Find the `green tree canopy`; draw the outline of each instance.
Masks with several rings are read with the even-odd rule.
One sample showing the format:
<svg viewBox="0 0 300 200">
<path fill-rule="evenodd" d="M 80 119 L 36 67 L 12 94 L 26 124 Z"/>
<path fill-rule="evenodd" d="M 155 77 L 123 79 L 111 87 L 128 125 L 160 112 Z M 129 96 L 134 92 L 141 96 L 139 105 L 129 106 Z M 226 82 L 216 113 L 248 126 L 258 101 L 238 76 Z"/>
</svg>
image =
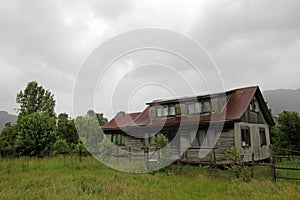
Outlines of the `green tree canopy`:
<svg viewBox="0 0 300 200">
<path fill-rule="evenodd" d="M 11 123 L 6 123 L 4 128 L 1 133 L 0 138 L 0 147 L 1 155 L 2 157 L 10 155 L 14 155 L 15 151 L 15 142 L 17 135 L 17 129 L 16 125 L 11 125 Z"/>
<path fill-rule="evenodd" d="M 53 145 L 53 150 L 52 154 L 55 155 L 62 154 L 66 154 L 70 153 L 71 149 L 70 151 L 70 147 L 67 143 L 66 140 L 60 138 L 59 137 Z"/>
<path fill-rule="evenodd" d="M 69 119 L 69 118 L 68 114 L 64 113 L 62 113 L 58 115 L 57 120 L 57 130 L 56 132 L 57 136 L 66 141 L 68 145 L 75 144 L 79 143 L 78 142 L 78 136 L 74 121 L 75 120 Z"/>
<path fill-rule="evenodd" d="M 276 147 L 283 149 L 288 147 L 292 149 L 290 150 L 300 151 L 300 117 L 299 113 L 292 111 L 282 111 L 278 116 L 276 120 L 278 124 L 277 127 L 276 127 L 272 129 L 273 137 L 274 137 L 273 142 L 274 142 Z"/>
<path fill-rule="evenodd" d="M 81 140 L 82 140 L 84 145 L 91 151 L 97 151 L 101 142 L 103 138 L 103 133 L 101 129 L 100 130 L 100 125 L 106 124 L 107 120 L 103 115 L 102 113 L 96 113 L 92 110 L 89 110 L 85 116 L 78 116 L 75 121 L 76 123 L 76 127 Z"/>
<path fill-rule="evenodd" d="M 55 104 L 54 95 L 48 90 L 46 90 L 35 81 L 31 81 L 33 82 L 29 82 L 24 90 L 25 91 L 20 91 L 17 95 L 16 102 L 21 105 L 20 106 L 20 111 L 19 116 L 23 116 L 31 114 L 35 112 L 48 112 L 48 113 L 51 117 L 55 116 L 55 114 L 54 110 Z"/>
<path fill-rule="evenodd" d="M 100 126 L 102 126 L 108 122 L 108 119 L 104 117 L 103 113 L 96 113 L 96 116 L 98 120 Z"/>
<path fill-rule="evenodd" d="M 18 121 L 18 129 L 19 131 L 17 136 L 16 143 L 18 151 L 21 155 L 40 156 L 48 155 L 55 140 L 54 132 L 55 128 L 56 121 L 54 117 L 49 116 L 48 113 L 42 112 L 44 113 L 39 113 L 35 112 L 35 113 L 30 114 L 23 117 Z"/>
</svg>

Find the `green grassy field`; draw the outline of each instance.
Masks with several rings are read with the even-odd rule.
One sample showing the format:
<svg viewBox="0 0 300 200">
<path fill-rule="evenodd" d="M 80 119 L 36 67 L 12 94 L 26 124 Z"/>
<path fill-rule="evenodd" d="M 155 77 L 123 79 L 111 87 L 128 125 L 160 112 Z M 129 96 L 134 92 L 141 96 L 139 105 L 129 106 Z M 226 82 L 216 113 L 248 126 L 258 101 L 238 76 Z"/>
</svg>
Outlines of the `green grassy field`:
<svg viewBox="0 0 300 200">
<path fill-rule="evenodd" d="M 174 165 L 162 172 L 156 172 L 152 174 L 132 174 L 116 171 L 105 166 L 93 158 L 89 157 L 83 158 L 81 163 L 77 157 L 55 157 L 40 159 L 31 158 L 5 159 L 0 162 L 0 199 L 109 199 L 294 199 L 300 199 L 300 184 L 287 181 L 279 181 L 274 184 L 271 180 L 269 167 L 255 167 L 255 178 L 246 183 L 243 179 L 235 179 L 232 170 L 220 170 L 214 171 L 207 169 L 194 166 L 182 166 Z M 247 169 L 245 173 L 251 173 Z"/>
</svg>

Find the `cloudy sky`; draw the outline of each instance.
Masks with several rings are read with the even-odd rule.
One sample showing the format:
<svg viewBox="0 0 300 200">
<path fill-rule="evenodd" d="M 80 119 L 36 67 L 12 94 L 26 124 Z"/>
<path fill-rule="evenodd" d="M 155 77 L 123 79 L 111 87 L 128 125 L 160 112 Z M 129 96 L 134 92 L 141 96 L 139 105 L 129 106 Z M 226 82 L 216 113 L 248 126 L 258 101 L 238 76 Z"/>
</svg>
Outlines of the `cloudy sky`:
<svg viewBox="0 0 300 200">
<path fill-rule="evenodd" d="M 172 31 L 182 34 L 200 44 L 214 62 L 225 89 L 251 85 L 260 85 L 263 90 L 282 88 L 300 89 L 300 1 L 295 0 L 277 1 L 253 0 L 249 1 L 231 0 L 217 0 L 211 1 L 191 0 L 187 1 L 171 0 L 167 1 L 159 0 L 144 1 L 138 0 L 112 0 L 108 1 L 88 0 L 84 1 L 68 0 L 61 1 L 15 0 L 4 1 L 0 0 L 0 67 L 1 71 L 0 88 L 1 92 L 0 101 L 0 110 L 5 110 L 14 114 L 16 93 L 24 88 L 29 81 L 35 80 L 39 83 L 53 92 L 57 103 L 56 109 L 57 113 L 66 112 L 73 116 L 74 88 L 78 82 L 91 80 L 88 76 L 81 76 L 82 68 L 100 45 L 123 33 L 137 29 L 153 27 Z M 82 105 L 79 113 L 89 108 L 93 108 L 99 112 L 104 112 L 110 119 L 118 110 L 137 111 L 145 107 L 145 102 L 152 99 L 193 94 L 187 83 L 181 84 L 180 78 L 190 79 L 192 85 L 200 85 L 196 92 L 201 94 L 206 82 L 202 79 L 197 82 L 193 72 L 189 70 L 189 66 L 181 60 L 164 52 L 145 50 L 121 58 L 112 63 L 109 73 L 102 79 L 98 77 L 93 93 L 95 105 Z M 163 39 L 166 43 L 175 43 L 174 38 L 170 42 L 167 37 Z M 131 71 L 131 66 L 143 66 Z M 109 98 L 104 95 L 108 91 L 112 91 Z M 74 98 L 85 96 L 84 92 Z M 178 73 L 171 72 L 174 67 Z M 112 50 L 118 47 L 111 45 Z M 150 33 L 147 37 L 152 40 Z M 109 106 L 113 104 L 114 110 Z"/>
</svg>

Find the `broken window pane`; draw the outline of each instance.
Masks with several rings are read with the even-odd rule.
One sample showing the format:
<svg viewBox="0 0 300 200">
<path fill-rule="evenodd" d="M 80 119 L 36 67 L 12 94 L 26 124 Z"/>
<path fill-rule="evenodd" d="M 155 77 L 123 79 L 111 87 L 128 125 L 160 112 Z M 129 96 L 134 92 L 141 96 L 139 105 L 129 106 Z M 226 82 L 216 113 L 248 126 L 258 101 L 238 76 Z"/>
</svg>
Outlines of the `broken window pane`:
<svg viewBox="0 0 300 200">
<path fill-rule="evenodd" d="M 162 116 L 168 116 L 168 106 L 163 106 L 163 111 Z"/>
<path fill-rule="evenodd" d="M 188 103 L 187 106 L 187 113 L 190 114 L 194 114 L 195 113 L 194 108 L 194 104 L 192 103 Z"/>
<path fill-rule="evenodd" d="M 160 106 L 158 107 L 156 107 L 156 115 L 157 117 L 161 117 L 162 115 L 162 107 Z"/>
<path fill-rule="evenodd" d="M 251 145 L 251 140 L 250 131 L 249 127 L 241 127 L 241 143 L 243 148 L 248 147 L 252 146 Z"/>
<path fill-rule="evenodd" d="M 169 115 L 171 116 L 175 115 L 175 105 L 171 105 L 169 108 Z"/>
<path fill-rule="evenodd" d="M 260 138 L 260 145 L 262 146 L 267 145 L 266 139 L 266 135 L 265 130 L 264 128 L 259 128 Z"/>
<path fill-rule="evenodd" d="M 203 113 L 207 113 L 211 112 L 211 103 L 208 99 L 207 101 L 203 101 L 202 104 L 202 111 Z"/>
</svg>

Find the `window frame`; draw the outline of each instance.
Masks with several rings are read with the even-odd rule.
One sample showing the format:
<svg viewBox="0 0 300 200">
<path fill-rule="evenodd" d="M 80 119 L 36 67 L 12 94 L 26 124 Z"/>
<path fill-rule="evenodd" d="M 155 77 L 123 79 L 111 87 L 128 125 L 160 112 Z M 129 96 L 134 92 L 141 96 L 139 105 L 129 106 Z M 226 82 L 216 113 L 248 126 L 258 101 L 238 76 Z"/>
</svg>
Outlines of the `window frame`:
<svg viewBox="0 0 300 200">
<path fill-rule="evenodd" d="M 157 106 L 155 107 L 156 111 L 156 117 L 162 117 L 163 116 L 162 113 L 163 115 L 163 111 L 162 108 L 163 110 L 162 106 Z M 160 109 L 160 112 L 157 111 Z M 157 114 L 160 113 L 160 115 Z"/>
<path fill-rule="evenodd" d="M 114 145 L 124 146 L 125 144 L 125 134 L 123 133 L 112 133 L 111 136 L 111 143 L 116 144 Z"/>
<path fill-rule="evenodd" d="M 161 105 L 155 106 L 156 113 L 156 117 L 159 118 L 165 117 L 176 116 L 176 109 L 175 104 L 172 104 L 168 105 Z M 172 111 L 175 111 L 171 114 L 170 115 L 171 111 L 171 108 L 175 109 Z M 160 113 L 160 115 L 157 114 Z"/>
<path fill-rule="evenodd" d="M 266 146 L 267 144 L 266 133 L 266 129 L 262 127 L 260 127 L 259 130 L 260 144 L 261 148 L 262 146 Z"/>
<path fill-rule="evenodd" d="M 241 135 L 241 146 L 244 148 L 250 148 L 251 146 L 251 132 L 249 127 L 247 126 L 242 126 L 240 127 Z"/>
<path fill-rule="evenodd" d="M 172 104 L 168 106 L 168 116 L 176 116 L 176 109 L 175 104 Z M 174 108 L 174 113 L 171 114 L 171 108 Z"/>
<path fill-rule="evenodd" d="M 194 103 L 192 102 L 188 102 L 187 105 L 187 114 L 191 114 L 189 115 L 195 114 Z M 190 111 L 190 107 L 191 105 L 192 109 L 193 112 Z"/>
<path fill-rule="evenodd" d="M 252 112 L 258 113 L 259 112 L 260 112 L 259 104 L 257 100 L 258 99 L 253 98 L 255 99 L 252 99 L 249 106 L 249 110 Z"/>
<path fill-rule="evenodd" d="M 187 114 L 190 115 L 197 115 L 203 113 L 202 110 L 202 102 L 198 101 L 194 102 L 187 102 L 186 104 L 187 110 Z M 192 106 L 192 111 L 194 112 L 190 112 L 189 106 Z M 195 105 L 198 105 L 198 109 L 196 112 L 196 108 L 197 106 Z"/>
<path fill-rule="evenodd" d="M 210 100 L 205 100 L 201 102 L 201 113 L 211 113 L 212 111 L 212 104 Z M 203 109 L 207 107 L 205 106 L 204 106 L 207 102 L 209 104 L 208 108 L 209 108 L 207 111 Z"/>
<path fill-rule="evenodd" d="M 162 107 L 162 117 L 166 117 L 169 116 L 169 106 L 168 105 L 164 105 L 160 107 Z"/>
<path fill-rule="evenodd" d="M 208 133 L 207 130 L 198 130 L 195 136 L 195 138 L 190 138 L 190 147 L 193 148 L 200 148 L 202 147 L 205 140 L 205 136 L 206 137 Z"/>
</svg>

